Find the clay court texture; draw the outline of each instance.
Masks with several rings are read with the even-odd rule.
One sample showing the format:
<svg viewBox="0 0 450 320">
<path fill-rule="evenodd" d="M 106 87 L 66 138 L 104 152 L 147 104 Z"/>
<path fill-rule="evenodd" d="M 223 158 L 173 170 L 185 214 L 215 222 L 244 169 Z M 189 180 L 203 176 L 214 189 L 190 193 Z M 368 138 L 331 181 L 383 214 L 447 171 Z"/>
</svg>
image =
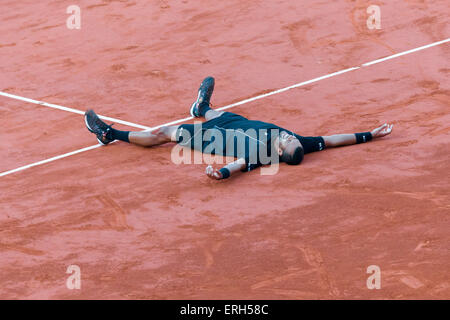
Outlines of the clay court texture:
<svg viewBox="0 0 450 320">
<path fill-rule="evenodd" d="M 370 1 L 254 1 L 170 1 L 56 0 L 52 1 L 4 0 L 0 6 L 0 209 L 0 299 L 450 299 L 449 175 L 450 131 L 450 9 L 446 0 Z M 221 181 L 213 181 L 205 175 L 206 164 L 174 165 L 171 160 L 172 144 L 143 149 L 120 141 L 102 148 L 84 126 L 83 112 L 92 107 L 98 114 L 128 122 L 106 121 L 123 130 L 140 130 L 170 123 L 192 123 L 188 112 L 202 78 L 211 75 L 217 79 L 212 106 L 288 128 L 304 136 L 368 131 L 386 122 L 394 123 L 393 134 L 369 143 L 326 150 L 306 155 L 301 166 L 281 165 L 278 174 L 263 176 L 259 169 Z M 68 290 L 66 268 L 75 264 L 81 269 L 81 289 Z M 81 10 L 81 29 L 68 29 L 66 8 L 77 4 Z M 382 288 L 369 290 L 366 284 L 369 265 L 380 266 Z M 381 29 L 367 29 L 368 6 L 377 4 L 381 9 Z"/>
</svg>

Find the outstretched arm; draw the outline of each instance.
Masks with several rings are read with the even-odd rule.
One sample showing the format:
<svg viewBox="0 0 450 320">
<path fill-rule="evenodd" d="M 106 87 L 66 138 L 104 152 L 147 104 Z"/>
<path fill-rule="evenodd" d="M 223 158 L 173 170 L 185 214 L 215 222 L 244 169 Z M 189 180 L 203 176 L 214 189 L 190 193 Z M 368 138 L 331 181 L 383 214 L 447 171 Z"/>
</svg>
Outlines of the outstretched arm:
<svg viewBox="0 0 450 320">
<path fill-rule="evenodd" d="M 338 134 L 334 135 L 328 136 L 323 136 L 325 143 L 326 147 L 336 147 L 355 144 L 358 142 L 366 142 L 364 139 L 367 137 L 362 135 L 361 136 L 362 141 L 357 141 L 357 134 Z M 393 124 L 389 124 L 385 123 L 385 124 L 369 132 L 372 139 L 383 137 L 391 133 L 392 132 Z"/>
<path fill-rule="evenodd" d="M 242 170 L 246 167 L 246 164 L 245 159 L 241 158 L 229 164 L 228 164 L 221 169 L 220 170 L 212 167 L 211 165 L 208 165 L 206 169 L 206 173 L 208 177 L 218 180 L 223 179 L 229 177 L 225 175 L 228 175 L 227 171 L 228 169 L 229 175 L 229 176 L 233 175 L 236 172 L 238 172 Z"/>
</svg>

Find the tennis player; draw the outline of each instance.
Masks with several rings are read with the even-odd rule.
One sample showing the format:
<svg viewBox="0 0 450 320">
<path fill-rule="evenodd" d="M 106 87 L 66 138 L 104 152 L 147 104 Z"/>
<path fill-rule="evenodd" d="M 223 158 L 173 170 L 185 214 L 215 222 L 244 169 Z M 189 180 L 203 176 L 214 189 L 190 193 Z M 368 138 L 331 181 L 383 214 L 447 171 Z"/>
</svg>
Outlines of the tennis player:
<svg viewBox="0 0 450 320">
<path fill-rule="evenodd" d="M 387 123 L 371 131 L 351 134 L 339 134 L 328 136 L 303 137 L 291 131 L 270 123 L 254 120 L 250 120 L 240 115 L 211 109 L 210 101 L 214 88 L 214 78 L 206 77 L 200 86 L 197 99 L 191 106 L 190 112 L 193 117 L 203 117 L 207 120 L 200 125 L 194 124 L 186 124 L 171 126 L 164 126 L 152 131 L 133 132 L 116 130 L 102 121 L 92 109 L 85 112 L 85 123 L 89 131 L 95 134 L 99 143 L 105 145 L 115 140 L 125 141 L 139 146 L 148 147 L 171 142 L 202 151 L 203 153 L 230 156 L 234 156 L 237 160 L 219 169 L 215 168 L 210 165 L 206 167 L 206 175 L 213 179 L 225 179 L 240 171 L 250 171 L 260 166 L 283 162 L 293 166 L 301 163 L 305 154 L 322 150 L 326 148 L 343 146 L 368 142 L 375 138 L 386 136 L 392 132 L 393 125 Z"/>
</svg>

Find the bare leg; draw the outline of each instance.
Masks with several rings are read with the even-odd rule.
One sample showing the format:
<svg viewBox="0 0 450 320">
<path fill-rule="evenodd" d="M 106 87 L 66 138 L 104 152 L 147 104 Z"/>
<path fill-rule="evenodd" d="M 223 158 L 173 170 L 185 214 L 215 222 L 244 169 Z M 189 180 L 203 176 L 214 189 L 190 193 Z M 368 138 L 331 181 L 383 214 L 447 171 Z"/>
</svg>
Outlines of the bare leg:
<svg viewBox="0 0 450 320">
<path fill-rule="evenodd" d="M 146 131 L 140 132 L 130 132 L 128 136 L 130 143 L 141 146 L 145 147 L 149 147 L 166 143 L 173 141 L 176 142 L 176 132 L 179 126 L 164 126 L 151 132 Z"/>
<path fill-rule="evenodd" d="M 205 115 L 205 119 L 208 121 L 212 119 L 216 118 L 220 116 L 225 112 L 221 111 L 218 111 L 211 109 L 207 111 Z"/>
</svg>

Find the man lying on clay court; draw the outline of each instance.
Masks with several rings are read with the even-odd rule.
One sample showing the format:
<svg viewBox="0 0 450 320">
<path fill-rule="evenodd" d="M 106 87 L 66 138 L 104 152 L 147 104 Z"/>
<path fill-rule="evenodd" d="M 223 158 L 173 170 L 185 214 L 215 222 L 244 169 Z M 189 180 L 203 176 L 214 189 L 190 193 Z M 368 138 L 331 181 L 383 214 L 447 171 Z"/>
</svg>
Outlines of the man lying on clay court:
<svg viewBox="0 0 450 320">
<path fill-rule="evenodd" d="M 328 136 L 304 137 L 273 124 L 260 121 L 249 120 L 242 116 L 233 113 L 214 110 L 210 108 L 210 100 L 214 87 L 214 78 L 208 76 L 202 83 L 198 92 L 198 98 L 193 104 L 190 111 L 193 117 L 204 117 L 207 121 L 200 124 L 186 124 L 171 126 L 164 126 L 150 132 L 133 132 L 116 130 L 102 121 L 92 109 L 85 112 L 85 122 L 88 130 L 95 134 L 100 144 L 105 145 L 115 140 L 119 140 L 146 147 L 172 142 L 198 150 L 208 154 L 232 156 L 238 159 L 218 170 L 210 165 L 206 167 L 206 173 L 210 178 L 219 180 L 227 178 L 239 171 L 250 171 L 262 165 L 284 162 L 290 165 L 297 165 L 301 163 L 305 154 L 331 147 L 336 147 L 367 142 L 373 139 L 385 136 L 391 133 L 393 125 L 385 124 L 369 132 L 350 134 L 339 134 Z"/>
</svg>

